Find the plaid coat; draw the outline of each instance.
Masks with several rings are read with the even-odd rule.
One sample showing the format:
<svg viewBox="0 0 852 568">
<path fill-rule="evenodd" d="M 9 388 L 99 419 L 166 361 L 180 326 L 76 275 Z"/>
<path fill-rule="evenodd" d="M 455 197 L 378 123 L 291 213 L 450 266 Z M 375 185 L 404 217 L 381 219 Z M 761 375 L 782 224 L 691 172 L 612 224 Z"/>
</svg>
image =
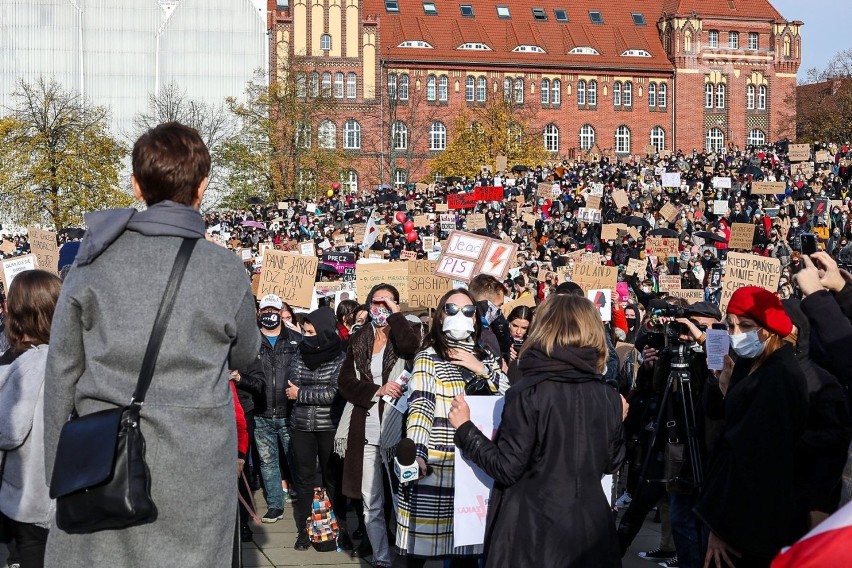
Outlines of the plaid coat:
<svg viewBox="0 0 852 568">
<path fill-rule="evenodd" d="M 447 419 L 453 398 L 464 391 L 465 381 L 462 368 L 438 357 L 434 349 L 430 348 L 416 355 L 410 385 L 409 412 L 406 435 L 415 442 L 417 457 L 424 458 L 432 470 L 432 474 L 414 483 L 399 486 L 397 546 L 402 554 L 421 557 L 444 557 L 454 555 L 476 555 L 482 553 L 482 546 L 453 547 L 454 452 L 455 448 L 453 439 L 455 431 Z M 500 360 L 490 355 L 484 361 L 490 380 L 490 388 L 496 394 L 502 394 L 509 388 L 508 379 L 502 370 Z"/>
</svg>

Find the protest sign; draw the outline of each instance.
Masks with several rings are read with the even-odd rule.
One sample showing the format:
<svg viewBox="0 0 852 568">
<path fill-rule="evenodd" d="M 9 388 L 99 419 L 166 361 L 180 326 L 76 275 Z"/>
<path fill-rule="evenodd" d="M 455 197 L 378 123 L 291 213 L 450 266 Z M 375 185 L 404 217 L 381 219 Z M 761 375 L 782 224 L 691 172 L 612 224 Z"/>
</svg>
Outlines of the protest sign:
<svg viewBox="0 0 852 568">
<path fill-rule="evenodd" d="M 4 240 L 0 245 L 0 252 L 11 255 L 16 249 L 16 245 L 12 241 L 8 240 Z"/>
<path fill-rule="evenodd" d="M 625 269 L 625 275 L 636 275 L 642 277 L 646 276 L 645 275 L 647 263 L 647 259 L 639 259 L 629 258 L 628 263 Z"/>
<path fill-rule="evenodd" d="M 649 237 L 646 241 L 646 250 L 648 255 L 655 256 L 662 258 L 675 257 L 679 255 L 679 239 L 672 237 Z"/>
<path fill-rule="evenodd" d="M 544 183 L 540 183 L 537 185 L 537 189 L 536 196 L 546 199 L 551 199 L 553 195 L 552 188 L 553 184 L 548 182 Z"/>
<path fill-rule="evenodd" d="M 302 255 L 286 252 L 267 250 L 264 255 L 261 271 L 260 283 L 258 287 L 258 298 L 270 294 L 275 294 L 293 307 L 309 308 L 313 291 L 313 285 L 316 279 L 317 270 L 319 259 L 312 255 Z"/>
<path fill-rule="evenodd" d="M 634 226 L 629 226 L 628 229 L 628 233 L 634 240 L 638 240 L 640 238 L 640 234 L 638 229 Z"/>
<path fill-rule="evenodd" d="M 600 223 L 602 218 L 601 211 L 596 209 L 582 207 L 578 209 L 576 216 L 579 221 L 586 223 Z"/>
<path fill-rule="evenodd" d="M 418 193 L 422 193 L 427 192 L 429 188 L 428 184 L 420 182 L 419 182 L 415 184 L 415 189 Z"/>
<path fill-rule="evenodd" d="M 478 274 L 489 274 L 500 280 L 504 278 L 519 246 L 515 244 L 460 231 L 452 231 L 447 240 L 447 246 L 443 248 L 434 274 L 464 282 L 468 282 Z"/>
<path fill-rule="evenodd" d="M 829 152 L 824 150 L 820 150 L 815 153 L 815 163 L 825 163 L 829 162 L 833 160 Z"/>
<path fill-rule="evenodd" d="M 486 221 L 485 214 L 468 214 L 466 218 L 467 226 L 467 230 L 472 231 L 486 228 Z"/>
<path fill-rule="evenodd" d="M 485 523 L 493 480 L 473 462 L 463 456 L 461 451 L 454 451 L 453 547 L 483 544 L 485 535 Z M 503 409 L 504 397 L 488 396 L 469 396 L 464 398 L 470 408 L 470 420 L 490 439 L 498 429 Z"/>
<path fill-rule="evenodd" d="M 8 293 L 9 287 L 16 276 L 22 272 L 29 270 L 33 270 L 37 268 L 37 261 L 35 255 L 31 255 L 22 256 L 2 261 L 2 275 L 4 286 L 4 290 Z"/>
<path fill-rule="evenodd" d="M 434 249 L 435 243 L 435 236 L 425 236 L 421 238 L 422 242 L 422 247 L 425 252 L 430 252 Z"/>
<path fill-rule="evenodd" d="M 412 260 L 416 259 L 417 254 L 416 251 L 410 250 L 402 250 L 400 253 L 400 259 L 403 260 Z"/>
<path fill-rule="evenodd" d="M 376 259 L 383 260 L 384 258 L 384 253 L 381 251 L 371 250 L 367 250 L 364 255 L 365 258 L 370 259 Z"/>
<path fill-rule="evenodd" d="M 751 194 L 767 194 L 772 195 L 785 193 L 786 186 L 786 182 L 759 182 L 753 181 L 751 185 Z"/>
<path fill-rule="evenodd" d="M 601 265 L 601 257 L 600 253 L 588 252 L 584 252 L 579 258 L 578 262 L 584 264 L 592 264 Z"/>
<path fill-rule="evenodd" d="M 39 229 L 34 227 L 27 227 L 28 239 L 31 249 L 31 253 L 36 256 L 38 268 L 58 275 L 58 266 L 59 252 L 56 233 Z"/>
<path fill-rule="evenodd" d="M 425 228 L 427 227 L 432 223 L 428 215 L 415 215 L 413 220 L 415 228 Z"/>
<path fill-rule="evenodd" d="M 585 291 L 597 289 L 614 289 L 617 282 L 618 268 L 591 264 L 578 263 L 580 264 L 575 264 L 572 275 L 572 281 L 579 285 Z"/>
<path fill-rule="evenodd" d="M 408 262 L 398 262 L 378 261 L 371 259 L 357 261 L 356 267 L 356 293 L 358 298 L 366 299 L 373 286 L 383 283 L 392 284 L 400 293 L 400 303 L 408 304 Z"/>
<path fill-rule="evenodd" d="M 451 213 L 444 213 L 439 216 L 440 224 L 440 230 L 446 232 L 452 231 L 456 229 L 456 221 L 455 214 Z"/>
<path fill-rule="evenodd" d="M 504 198 L 503 188 L 495 186 L 484 186 L 476 188 L 474 194 L 478 201 L 502 201 Z"/>
<path fill-rule="evenodd" d="M 802 162 L 810 160 L 811 148 L 809 144 L 789 144 L 788 151 L 788 158 L 790 162 Z"/>
<path fill-rule="evenodd" d="M 618 237 L 618 228 L 617 224 L 608 223 L 601 226 L 601 241 L 614 240 Z"/>
<path fill-rule="evenodd" d="M 345 247 L 347 243 L 346 242 L 346 236 L 342 234 L 336 234 L 338 235 L 334 235 L 333 242 L 334 246 L 337 247 Z"/>
<path fill-rule="evenodd" d="M 435 211 L 438 212 L 447 212 L 449 209 L 447 204 L 445 203 L 435 203 Z"/>
<path fill-rule="evenodd" d="M 365 237 L 366 229 L 366 224 L 364 223 L 352 224 L 353 232 L 353 239 L 355 243 L 359 244 L 363 243 Z"/>
<path fill-rule="evenodd" d="M 496 170 L 499 171 L 506 171 L 508 168 L 508 157 L 504 155 L 497 155 L 495 160 Z"/>
<path fill-rule="evenodd" d="M 332 266 L 342 278 L 345 281 L 355 281 L 355 271 L 356 267 L 355 260 L 355 254 L 350 252 L 325 252 L 321 258 L 321 262 Z"/>
<path fill-rule="evenodd" d="M 728 243 L 729 249 L 744 249 L 751 250 L 753 244 L 754 234 L 756 226 L 749 223 L 733 223 L 731 227 L 731 235 Z"/>
<path fill-rule="evenodd" d="M 612 291 L 608 289 L 593 289 L 587 291 L 587 297 L 595 306 L 598 310 L 603 322 L 608 322 L 612 320 Z"/>
<path fill-rule="evenodd" d="M 719 189 L 719 188 L 730 189 L 731 187 L 731 178 L 727 177 L 714 177 L 712 181 L 713 187 Z"/>
<path fill-rule="evenodd" d="M 729 209 L 728 200 L 713 200 L 713 204 L 712 213 L 715 215 L 723 215 L 721 216 L 727 215 Z"/>
<path fill-rule="evenodd" d="M 284 210 L 288 209 L 288 203 L 286 202 L 278 202 L 277 207 L 278 210 Z"/>
<path fill-rule="evenodd" d="M 601 202 L 601 197 L 592 195 L 586 196 L 586 208 L 591 209 L 599 210 Z"/>
<path fill-rule="evenodd" d="M 604 184 L 596 182 L 589 185 L 588 190 L 588 194 L 593 196 L 602 197 L 604 189 Z"/>
<path fill-rule="evenodd" d="M 627 194 L 625 190 L 621 189 L 612 192 L 612 197 L 614 202 L 617 208 L 620 209 L 627 207 L 629 207 L 629 199 Z"/>
<path fill-rule="evenodd" d="M 302 255 L 313 256 L 316 254 L 314 243 L 313 241 L 306 241 L 308 242 L 303 242 L 299 244 L 299 250 Z"/>
<path fill-rule="evenodd" d="M 681 286 L 681 279 L 679 275 L 675 275 L 663 274 L 658 277 L 659 286 L 660 292 L 669 292 L 673 290 L 679 289 Z"/>
<path fill-rule="evenodd" d="M 448 195 L 447 200 L 447 207 L 452 210 L 472 208 L 476 207 L 477 203 L 477 199 L 475 194 L 461 193 Z"/>
<path fill-rule="evenodd" d="M 249 248 L 242 248 L 244 249 L 240 249 L 240 257 L 243 262 L 247 262 L 252 260 L 253 256 L 252 254 L 252 250 Z"/>
<path fill-rule="evenodd" d="M 524 212 L 521 216 L 523 222 L 530 226 L 535 226 L 536 221 L 538 220 L 538 216 L 532 213 L 528 213 Z"/>
<path fill-rule="evenodd" d="M 665 219 L 670 222 L 674 221 L 680 211 L 670 203 L 665 203 L 660 210 L 660 215 Z"/>
<path fill-rule="evenodd" d="M 668 293 L 673 296 L 686 300 L 691 305 L 704 300 L 704 291 L 701 289 L 686 289 L 678 288 L 668 290 Z"/>
<path fill-rule="evenodd" d="M 724 275 L 722 279 L 722 293 L 719 306 L 723 314 L 731 297 L 738 288 L 745 286 L 759 286 L 773 293 L 777 292 L 781 269 L 780 259 L 758 256 L 753 254 L 729 252 L 727 256 L 727 262 Z"/>
<path fill-rule="evenodd" d="M 408 305 L 410 309 L 436 308 L 442 295 L 454 288 L 452 280 L 434 274 L 438 262 L 423 260 L 410 260 L 408 264 Z"/>
<path fill-rule="evenodd" d="M 665 188 L 676 188 L 680 187 L 681 183 L 681 177 L 679 172 L 664 172 L 661 177 L 662 177 L 662 186 Z"/>
</svg>

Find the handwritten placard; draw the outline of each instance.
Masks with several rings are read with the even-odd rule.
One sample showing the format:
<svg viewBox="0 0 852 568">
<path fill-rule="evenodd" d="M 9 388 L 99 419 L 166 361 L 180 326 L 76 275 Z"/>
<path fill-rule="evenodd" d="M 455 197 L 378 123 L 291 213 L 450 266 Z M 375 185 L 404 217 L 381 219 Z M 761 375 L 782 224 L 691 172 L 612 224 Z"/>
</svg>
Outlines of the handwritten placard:
<svg viewBox="0 0 852 568">
<path fill-rule="evenodd" d="M 309 309 L 319 261 L 316 256 L 311 256 L 271 250 L 267 250 L 264 254 L 258 291 L 258 296 L 262 297 L 268 294 L 275 294 L 292 306 Z"/>
<path fill-rule="evenodd" d="M 704 301 L 704 291 L 701 289 L 685 289 L 679 288 L 677 289 L 671 289 L 667 292 L 673 296 L 684 300 L 691 305 L 699 302 Z"/>
<path fill-rule="evenodd" d="M 790 144 L 788 148 L 788 158 L 790 162 L 801 162 L 810 160 L 811 148 L 809 144 Z"/>
<path fill-rule="evenodd" d="M 26 255 L 2 261 L 2 274 L 4 286 L 4 290 L 8 293 L 9 287 L 16 276 L 22 272 L 29 270 L 33 270 L 37 268 L 37 261 L 35 255 Z"/>
<path fill-rule="evenodd" d="M 27 231 L 32 254 L 36 255 L 38 267 L 42 270 L 48 271 L 54 274 L 58 274 L 58 264 L 59 252 L 56 233 L 28 226 Z"/>
<path fill-rule="evenodd" d="M 622 189 L 619 189 L 612 192 L 612 198 L 616 206 L 620 209 L 624 208 L 629 206 L 629 199 L 626 191 Z"/>
<path fill-rule="evenodd" d="M 442 295 L 453 289 L 453 282 L 449 278 L 438 276 L 434 274 L 437 265 L 436 261 L 414 260 L 408 262 L 408 305 L 410 309 L 436 308 Z"/>
<path fill-rule="evenodd" d="M 754 234 L 756 226 L 749 223 L 733 223 L 731 227 L 731 235 L 728 244 L 730 249 L 745 249 L 750 250 L 753 244 Z"/>
<path fill-rule="evenodd" d="M 646 251 L 648 255 L 660 258 L 676 257 L 679 253 L 679 241 L 677 238 L 669 237 L 651 237 L 646 240 Z"/>
<path fill-rule="evenodd" d="M 680 276 L 676 275 L 670 275 L 667 274 L 659 276 L 659 290 L 668 292 L 681 288 L 681 280 Z"/>
<path fill-rule="evenodd" d="M 773 293 L 777 292 L 781 271 L 781 263 L 779 259 L 744 253 L 728 252 L 727 257 L 727 262 L 722 280 L 722 294 L 720 300 L 720 308 L 724 313 L 731 297 L 738 288 L 745 286 L 759 286 Z"/>
<path fill-rule="evenodd" d="M 442 250 L 436 266 L 435 274 L 463 282 L 468 282 L 475 276 L 479 274 L 489 274 L 500 280 L 504 278 L 517 251 L 518 245 L 461 231 L 452 231 L 448 237 L 446 246 Z"/>
<path fill-rule="evenodd" d="M 647 259 L 639 259 L 629 258 L 628 263 L 624 271 L 626 275 L 634 275 L 644 277 L 646 270 L 647 263 Z"/>
<path fill-rule="evenodd" d="M 398 289 L 400 296 L 400 303 L 408 304 L 408 262 L 367 261 L 361 260 L 356 265 L 356 293 L 358 298 L 366 299 L 370 291 L 375 285 L 383 283 L 390 284 Z"/>
<path fill-rule="evenodd" d="M 670 222 L 674 221 L 680 211 L 670 203 L 665 203 L 660 210 L 660 215 L 665 219 Z"/>
<path fill-rule="evenodd" d="M 572 281 L 579 285 L 583 289 L 584 293 L 594 289 L 613 289 L 616 287 L 618 271 L 617 267 L 602 266 L 598 264 L 587 264 L 581 263 L 574 266 L 572 274 Z"/>
<path fill-rule="evenodd" d="M 751 187 L 751 194 L 784 194 L 786 189 L 786 182 L 752 182 Z"/>
</svg>

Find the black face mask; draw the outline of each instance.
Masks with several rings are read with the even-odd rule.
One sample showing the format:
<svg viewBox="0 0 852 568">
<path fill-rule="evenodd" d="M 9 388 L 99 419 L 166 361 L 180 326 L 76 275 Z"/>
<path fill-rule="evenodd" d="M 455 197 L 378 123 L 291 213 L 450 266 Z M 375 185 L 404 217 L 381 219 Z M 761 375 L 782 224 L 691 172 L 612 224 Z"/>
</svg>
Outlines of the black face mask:
<svg viewBox="0 0 852 568">
<path fill-rule="evenodd" d="M 628 329 L 632 330 L 635 327 L 636 323 L 636 318 L 625 318 L 627 319 Z"/>
<path fill-rule="evenodd" d="M 277 313 L 267 313 L 262 315 L 257 319 L 261 327 L 267 330 L 272 330 L 280 326 L 281 322 L 281 315 Z"/>
<path fill-rule="evenodd" d="M 319 337 L 315 335 L 311 336 L 304 335 L 302 341 L 302 348 L 306 350 L 317 350 L 320 346 L 319 341 Z"/>
</svg>

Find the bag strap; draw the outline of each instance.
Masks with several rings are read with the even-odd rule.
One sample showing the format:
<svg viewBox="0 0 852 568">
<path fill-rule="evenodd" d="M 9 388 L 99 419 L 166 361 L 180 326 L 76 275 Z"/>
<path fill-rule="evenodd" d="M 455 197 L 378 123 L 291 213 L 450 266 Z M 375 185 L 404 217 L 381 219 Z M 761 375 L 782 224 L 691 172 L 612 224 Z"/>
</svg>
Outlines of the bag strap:
<svg viewBox="0 0 852 568">
<path fill-rule="evenodd" d="M 185 271 L 187 265 L 198 239 L 184 238 L 180 247 L 169 277 L 166 286 L 149 339 L 136 387 L 130 405 L 142 405 L 152 380 L 157 360 L 164 336 Z"/>
</svg>

